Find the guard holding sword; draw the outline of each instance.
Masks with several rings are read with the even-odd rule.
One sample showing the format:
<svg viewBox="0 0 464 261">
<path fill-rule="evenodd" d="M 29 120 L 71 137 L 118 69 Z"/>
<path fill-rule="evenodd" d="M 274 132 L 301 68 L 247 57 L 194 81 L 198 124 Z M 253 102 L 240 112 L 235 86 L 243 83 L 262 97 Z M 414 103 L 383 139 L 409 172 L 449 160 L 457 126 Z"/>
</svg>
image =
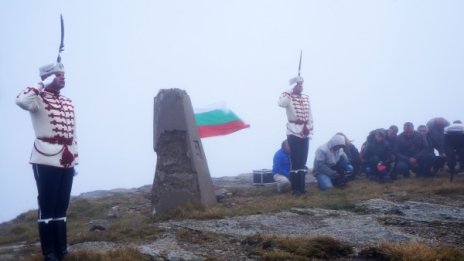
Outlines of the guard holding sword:
<svg viewBox="0 0 464 261">
<path fill-rule="evenodd" d="M 16 98 L 16 104 L 23 109 L 29 111 L 36 137 L 34 141 L 30 159 L 38 191 L 38 227 L 42 252 L 45 260 L 62 260 L 67 253 L 67 242 L 66 213 L 68 208 L 73 180 L 75 173 L 74 167 L 78 162 L 78 153 L 76 137 L 74 107 L 72 101 L 59 93 L 65 86 L 65 73 L 60 55 L 58 55 L 57 62 L 43 66 L 38 70 L 42 81 L 21 91 Z M 63 42 L 61 42 L 59 52 L 63 51 Z M 62 25 L 62 40 L 63 38 L 63 23 Z"/>
<path fill-rule="evenodd" d="M 309 138 L 313 131 L 313 121 L 310 104 L 308 96 L 302 93 L 303 89 L 303 77 L 300 76 L 302 53 L 300 53 L 300 59 L 298 72 L 298 76 L 290 80 L 290 84 L 294 87 L 288 91 L 283 92 L 279 98 L 278 103 L 279 106 L 285 108 L 288 121 L 287 124 L 287 138 L 290 149 L 291 168 L 290 175 L 290 181 L 293 195 L 298 196 L 306 192 L 305 185 L 305 178 L 307 171 L 306 165 L 309 147 Z"/>
</svg>

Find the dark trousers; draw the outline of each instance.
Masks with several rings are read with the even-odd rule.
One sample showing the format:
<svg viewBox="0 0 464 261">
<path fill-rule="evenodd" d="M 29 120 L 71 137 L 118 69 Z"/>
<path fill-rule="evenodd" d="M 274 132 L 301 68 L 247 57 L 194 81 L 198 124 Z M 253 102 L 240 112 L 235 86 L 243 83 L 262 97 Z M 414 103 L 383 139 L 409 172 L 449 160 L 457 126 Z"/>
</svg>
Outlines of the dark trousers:
<svg viewBox="0 0 464 261">
<path fill-rule="evenodd" d="M 74 172 L 74 168 L 61 168 L 37 164 L 32 165 L 38 191 L 38 222 L 39 234 L 41 242 L 42 251 L 45 256 L 54 255 L 60 258 L 65 255 L 67 250 L 66 229 L 66 214 L 69 204 Z"/>
<path fill-rule="evenodd" d="M 289 144 L 290 150 L 291 169 L 290 176 L 290 181 L 293 193 L 296 194 L 301 194 L 306 192 L 305 187 L 305 176 L 307 171 L 306 166 L 307 159 L 308 155 L 309 145 L 309 138 L 300 138 L 296 136 L 292 135 L 288 135 L 287 140 Z"/>
<path fill-rule="evenodd" d="M 445 147 L 445 152 L 447 156 L 446 162 L 451 172 L 455 172 L 455 169 L 458 161 L 460 164 L 460 168 L 463 169 L 464 167 L 464 134 L 460 133 L 448 133 L 446 134 L 445 135 L 444 141 Z"/>
<path fill-rule="evenodd" d="M 455 172 L 455 171 L 457 163 L 458 161 L 460 165 L 460 169 L 464 169 L 464 148 L 460 148 L 460 149 L 453 150 L 449 150 L 446 152 L 447 156 L 446 162 L 451 172 Z"/>
<path fill-rule="evenodd" d="M 397 173 L 401 174 L 405 177 L 409 177 L 410 175 L 410 170 L 411 170 L 416 173 L 417 178 L 418 177 L 428 177 L 432 176 L 431 167 L 432 169 L 434 159 L 434 155 L 432 154 L 427 154 L 429 153 L 418 156 L 417 159 L 418 166 L 415 167 L 409 164 L 409 161 L 407 160 L 400 159 L 397 161 L 396 168 Z"/>
<path fill-rule="evenodd" d="M 373 156 L 366 160 L 366 173 L 369 178 L 376 179 L 380 181 L 388 180 L 389 176 L 390 168 L 391 168 L 390 164 L 387 160 L 383 160 L 381 159 L 377 156 Z M 384 168 L 383 169 L 379 168 L 379 166 L 383 166 Z"/>
</svg>

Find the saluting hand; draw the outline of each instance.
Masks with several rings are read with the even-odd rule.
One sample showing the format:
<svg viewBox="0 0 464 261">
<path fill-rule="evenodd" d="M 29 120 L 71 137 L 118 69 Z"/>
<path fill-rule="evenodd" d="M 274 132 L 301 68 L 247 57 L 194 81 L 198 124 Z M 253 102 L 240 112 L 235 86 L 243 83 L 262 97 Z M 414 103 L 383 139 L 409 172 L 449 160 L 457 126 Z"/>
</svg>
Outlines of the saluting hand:
<svg viewBox="0 0 464 261">
<path fill-rule="evenodd" d="M 43 87 L 43 88 L 47 88 L 50 84 L 52 84 L 56 77 L 55 74 L 51 74 L 51 75 L 47 77 L 41 82 Z"/>
</svg>

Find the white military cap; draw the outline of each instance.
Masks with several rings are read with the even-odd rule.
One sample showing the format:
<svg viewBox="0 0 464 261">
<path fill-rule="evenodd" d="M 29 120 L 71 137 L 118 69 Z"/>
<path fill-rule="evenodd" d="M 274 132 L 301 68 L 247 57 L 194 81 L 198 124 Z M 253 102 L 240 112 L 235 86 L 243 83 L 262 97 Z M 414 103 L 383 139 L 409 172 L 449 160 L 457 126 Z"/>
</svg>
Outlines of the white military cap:
<svg viewBox="0 0 464 261">
<path fill-rule="evenodd" d="M 303 83 L 304 81 L 303 77 L 299 76 L 295 77 L 289 80 L 289 84 L 292 85 L 296 83 L 300 83 L 299 82 Z"/>
<path fill-rule="evenodd" d="M 39 71 L 40 77 L 44 77 L 43 76 L 58 72 L 64 72 L 64 65 L 61 63 L 50 63 L 52 64 L 45 65 L 39 68 Z"/>
</svg>

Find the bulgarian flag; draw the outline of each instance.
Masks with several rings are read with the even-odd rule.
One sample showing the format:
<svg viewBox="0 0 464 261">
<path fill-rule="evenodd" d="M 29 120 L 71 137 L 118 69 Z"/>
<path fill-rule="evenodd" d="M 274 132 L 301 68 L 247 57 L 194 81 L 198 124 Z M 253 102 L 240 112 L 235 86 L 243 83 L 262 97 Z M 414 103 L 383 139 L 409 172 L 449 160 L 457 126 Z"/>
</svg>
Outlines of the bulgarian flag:
<svg viewBox="0 0 464 261">
<path fill-rule="evenodd" d="M 250 125 L 243 122 L 237 115 L 227 108 L 224 103 L 212 105 L 206 108 L 194 108 L 194 114 L 195 120 L 198 127 L 199 133 L 200 138 L 210 137 L 215 136 L 226 135 L 237 131 L 249 127 Z"/>
</svg>

